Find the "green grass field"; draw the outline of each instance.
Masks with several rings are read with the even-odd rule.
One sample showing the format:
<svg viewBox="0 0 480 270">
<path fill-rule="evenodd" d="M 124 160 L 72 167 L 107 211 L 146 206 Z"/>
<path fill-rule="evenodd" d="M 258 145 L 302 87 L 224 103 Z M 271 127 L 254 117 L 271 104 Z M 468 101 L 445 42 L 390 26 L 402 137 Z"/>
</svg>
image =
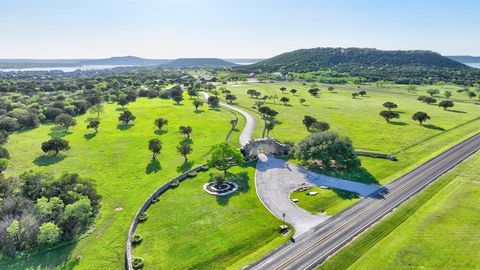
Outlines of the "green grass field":
<svg viewBox="0 0 480 270">
<path fill-rule="evenodd" d="M 82 257 L 79 261 L 72 263 L 80 269 L 119 269 L 123 268 L 126 233 L 134 214 L 140 205 L 157 187 L 190 167 L 204 162 L 211 146 L 224 140 L 230 128 L 229 122 L 234 116 L 225 110 L 212 111 L 205 107 L 201 113 L 195 113 L 190 101 L 186 100 L 184 105 L 179 106 L 173 105 L 171 100 L 151 99 L 141 99 L 127 106 L 137 118 L 133 126 L 126 129 L 118 125 L 118 105 L 111 104 L 105 105 L 105 111 L 101 116 L 101 125 L 97 135 L 86 129 L 86 119 L 93 115 L 85 115 L 77 118 L 77 126 L 70 129 L 68 135 L 51 125 L 43 125 L 37 129 L 19 132 L 12 135 L 6 146 L 12 156 L 10 167 L 5 173 L 9 176 L 17 175 L 28 170 L 40 170 L 57 173 L 66 171 L 79 173 L 82 177 L 92 177 L 97 190 L 103 197 L 102 208 L 95 227 L 86 237 L 75 243 L 48 252 L 30 253 L 15 260 L 2 260 L 2 269 L 51 269 L 62 264 L 69 258 Z M 52 136 L 62 136 L 70 142 L 72 149 L 57 158 L 45 157 L 40 148 L 41 143 Z M 189 125 L 193 127 L 192 140 L 193 151 L 188 164 L 183 164 L 183 157 L 176 153 L 176 145 L 185 138 L 178 132 L 179 125 Z M 150 138 L 158 138 L 164 143 L 158 164 L 150 163 L 151 155 L 147 147 Z M 169 124 L 163 134 L 156 134 L 153 122 L 157 117 L 163 117 L 169 120 Z M 238 132 L 234 132 L 230 139 L 231 143 L 238 144 Z M 240 117 L 239 127 L 243 126 L 244 120 Z M 115 211 L 116 207 L 124 210 Z"/>
<path fill-rule="evenodd" d="M 424 191 L 402 206 L 323 264 L 318 269 L 477 269 L 480 264 L 480 257 L 478 253 L 480 249 L 480 231 L 478 230 L 480 209 L 478 202 L 480 194 L 480 172 L 478 168 L 480 164 L 480 154 L 477 153 L 454 170 L 438 180 Z"/>
<path fill-rule="evenodd" d="M 134 249 L 134 255 L 145 258 L 145 269 L 239 269 L 244 266 L 244 260 L 241 265 L 236 264 L 239 260 L 252 253 L 251 259 L 257 258 L 265 252 L 261 248 L 266 245 L 276 245 L 288 240 L 288 237 L 281 237 L 277 230 L 281 222 L 268 212 L 258 199 L 255 190 L 254 178 L 255 172 L 255 163 L 251 163 L 245 168 L 237 167 L 231 170 L 228 180 L 239 184 L 239 190 L 234 194 L 224 197 L 217 197 L 206 193 L 203 189 L 203 184 L 209 181 L 209 176 L 214 170 L 200 173 L 194 178 L 188 179 L 181 183 L 179 187 L 169 190 L 160 197 L 160 201 L 152 205 L 147 211 L 149 217 L 147 221 L 139 224 L 136 232 L 144 237 L 143 242 Z"/>
<path fill-rule="evenodd" d="M 480 112 L 480 107 L 474 104 L 457 102 L 452 110 L 445 111 L 436 105 L 429 105 L 416 100 L 415 96 L 408 94 L 398 94 L 396 88 L 389 92 L 385 89 L 379 92 L 376 86 L 362 87 L 367 90 L 367 95 L 353 100 L 351 96 L 352 91 L 359 91 L 356 85 L 345 85 L 335 86 L 336 90 L 330 93 L 325 85 L 320 85 L 321 93 L 318 98 L 311 96 L 307 91 L 310 87 L 297 83 L 258 83 L 254 84 L 227 85 L 228 89 L 238 96 L 238 104 L 247 108 L 251 108 L 256 100 L 245 93 L 249 89 L 255 89 L 265 95 L 279 95 L 275 105 L 272 100 L 268 100 L 266 105 L 278 111 L 279 115 L 275 118 L 280 122 L 269 135 L 281 140 L 299 141 L 309 134 L 302 123 L 303 117 L 308 114 L 320 120 L 330 123 L 331 129 L 351 138 L 356 148 L 387 153 L 397 152 L 417 142 L 478 117 Z M 386 109 L 381 105 L 387 101 L 395 102 L 399 106 L 397 110 L 401 115 L 400 119 L 396 119 L 388 123 L 378 115 L 380 111 Z M 425 111 L 431 116 L 431 120 L 427 121 L 423 126 L 411 119 L 412 114 L 418 111 Z M 295 88 L 299 92 L 294 96 L 287 91 L 285 96 L 291 99 L 288 106 L 284 106 L 279 100 L 282 94 L 279 88 L 284 85 L 288 90 Z M 260 135 L 264 125 L 259 124 L 256 135 Z M 307 100 L 303 106 L 299 102 L 299 97 Z M 378 92 L 373 92 L 368 88 L 373 88 Z"/>
<path fill-rule="evenodd" d="M 416 100 L 416 96 L 423 94 L 430 87 L 422 86 L 415 92 L 407 92 L 406 86 L 394 85 L 379 87 L 372 85 L 362 85 L 360 89 L 367 90 L 367 96 L 352 100 L 351 93 L 359 90 L 358 85 L 335 85 L 335 90 L 330 93 L 327 89 L 328 85 L 320 84 L 321 94 L 317 99 L 306 92 L 311 87 L 296 83 L 283 82 L 285 83 L 250 83 L 226 85 L 238 97 L 237 105 L 255 112 L 252 106 L 256 100 L 249 97 L 245 92 L 249 89 L 255 89 L 265 95 L 276 95 L 280 98 L 282 94 L 279 88 L 284 85 L 289 90 L 294 88 L 299 91 L 294 97 L 289 91 L 284 95 L 290 99 L 290 106 L 286 106 L 277 100 L 275 105 L 271 99 L 266 104 L 279 112 L 277 119 L 279 123 L 269 135 L 278 139 L 298 141 L 309 134 L 302 122 L 304 115 L 311 115 L 322 121 L 330 123 L 332 129 L 351 138 L 355 147 L 359 149 L 390 153 L 394 152 L 398 160 L 396 162 L 378 158 L 360 157 L 363 169 L 346 173 L 334 173 L 334 176 L 361 182 L 385 184 L 393 180 L 462 140 L 480 131 L 480 120 L 476 120 L 480 115 L 480 106 L 472 103 L 457 102 L 451 111 L 445 111 L 437 106 L 424 104 Z M 323 210 L 330 214 L 336 214 L 354 203 L 354 201 L 340 196 L 331 191 L 323 191 L 318 195 L 307 200 L 300 200 L 298 205 L 313 213 Z M 400 119 L 388 123 L 378 115 L 379 111 L 385 109 L 382 104 L 387 101 L 392 101 L 399 105 Z M 410 115 L 419 110 L 425 111 L 433 118 L 422 126 L 412 120 Z M 440 87 L 441 91 L 450 90 L 454 96 L 461 100 L 461 94 L 456 92 L 459 86 L 447 85 Z M 263 126 L 260 116 L 256 114 L 259 123 L 254 133 L 261 137 Z M 302 96 L 308 101 L 302 106 L 298 100 Z M 332 172 L 318 172 L 332 175 Z"/>
<path fill-rule="evenodd" d="M 356 194 L 347 191 L 332 189 L 323 189 L 319 187 L 313 187 L 306 191 L 292 193 L 290 197 L 293 199 L 295 198 L 299 200 L 296 204 L 300 207 L 303 208 L 313 214 L 317 214 L 322 211 L 328 215 L 334 215 L 338 213 L 352 205 L 358 202 L 360 199 Z M 318 194 L 314 196 L 309 196 L 308 193 L 310 192 L 318 192 Z"/>
<path fill-rule="evenodd" d="M 197 114 L 187 98 L 182 106 L 173 105 L 171 100 L 141 98 L 127 107 L 138 117 L 134 125 L 126 128 L 118 125 L 119 110 L 115 104 L 107 104 L 101 119 L 100 132 L 96 135 L 86 129 L 88 114 L 77 118 L 78 125 L 66 133 L 51 125 L 43 125 L 37 129 L 18 132 L 12 135 L 7 146 L 12 158 L 7 175 L 17 175 L 27 170 L 44 170 L 59 174 L 65 171 L 73 172 L 94 179 L 97 190 L 103 197 L 102 208 L 94 229 L 78 242 L 49 250 L 28 253 L 15 260 L 1 260 L 6 269 L 51 269 L 56 267 L 86 269 L 119 269 L 123 267 L 125 236 L 132 217 L 145 198 L 160 185 L 191 167 L 205 162 L 210 146 L 225 140 L 233 114 L 224 110 L 212 111 L 205 106 Z M 350 93 L 357 90 L 355 85 L 336 86 L 336 93 L 329 93 L 324 85 L 320 86 L 322 93 L 318 99 L 306 94 L 307 87 L 297 83 L 274 84 L 262 83 L 258 84 L 226 85 L 239 98 L 237 106 L 251 109 L 254 101 L 245 94 L 247 89 L 254 88 L 265 94 L 281 94 L 278 87 L 285 85 L 288 89 L 295 88 L 300 92 L 294 98 L 289 92 L 292 106 L 267 104 L 280 112 L 278 117 L 279 125 L 271 132 L 271 136 L 284 140 L 298 141 L 309 134 L 302 123 L 303 115 L 308 114 L 330 123 L 333 129 L 351 137 L 356 148 L 384 152 L 404 151 L 396 154 L 399 162 L 362 157 L 363 171 L 338 176 L 364 182 L 387 183 L 480 129 L 480 120 L 462 124 L 479 116 L 479 106 L 469 103 L 457 103 L 453 111 L 444 111 L 436 106 L 423 104 L 415 100 L 415 95 L 395 86 L 382 87 L 370 86 L 362 87 L 369 91 L 368 97 L 353 100 Z M 181 184 L 179 188 L 165 193 L 167 197 L 189 193 L 191 196 L 176 196 L 169 201 L 176 207 L 159 202 L 149 210 L 150 219 L 138 228 L 146 241 L 134 251 L 145 258 L 147 268 L 158 265 L 166 267 L 225 268 L 238 269 L 285 241 L 274 232 L 279 223 L 261 204 L 255 195 L 252 172 L 252 167 L 234 170 L 248 174 L 249 191 L 232 196 L 227 205 L 222 205 L 204 192 L 194 193 L 207 179 L 207 175 L 200 175 Z M 304 200 L 298 205 L 314 213 L 323 210 L 330 214 L 335 214 L 354 203 L 358 199 L 347 199 L 328 189 L 311 201 Z M 170 226 L 172 222 L 180 219 L 185 223 L 193 223 L 201 217 L 197 214 L 204 207 L 232 223 L 221 223 L 220 236 L 240 232 L 223 243 L 214 233 L 219 230 L 211 216 L 202 221 L 213 226 L 194 227 L 202 243 L 194 241 L 188 242 L 185 234 L 193 233 L 188 226 Z M 71 142 L 72 149 L 57 158 L 45 157 L 40 149 L 41 143 L 52 136 L 61 136 Z M 175 147 L 184 137 L 177 131 L 180 125 L 192 125 L 193 153 L 188 164 L 183 164 L 183 157 L 176 153 Z M 396 101 L 403 116 L 395 124 L 388 124 L 377 115 L 385 101 Z M 149 162 L 151 155 L 147 148 L 147 141 L 152 138 L 160 138 L 164 143 L 158 164 Z M 422 126 L 410 120 L 410 115 L 416 110 L 426 110 L 433 119 Z M 158 117 L 168 118 L 169 122 L 166 132 L 156 134 L 153 122 Z M 260 120 L 254 135 L 260 137 L 263 127 Z M 238 144 L 238 130 L 230 138 L 230 142 Z M 188 207 L 183 217 L 176 215 L 178 209 Z M 307 99 L 305 107 L 298 103 L 299 95 Z M 172 219 L 162 219 L 165 209 Z M 249 218 L 238 220 L 232 212 Z M 245 121 L 240 116 L 239 130 Z M 155 240 L 149 241 L 149 235 L 155 235 Z M 188 210 L 189 203 L 197 211 Z M 203 247 L 212 245 L 212 250 Z M 175 256 L 166 256 L 174 251 Z"/>
</svg>

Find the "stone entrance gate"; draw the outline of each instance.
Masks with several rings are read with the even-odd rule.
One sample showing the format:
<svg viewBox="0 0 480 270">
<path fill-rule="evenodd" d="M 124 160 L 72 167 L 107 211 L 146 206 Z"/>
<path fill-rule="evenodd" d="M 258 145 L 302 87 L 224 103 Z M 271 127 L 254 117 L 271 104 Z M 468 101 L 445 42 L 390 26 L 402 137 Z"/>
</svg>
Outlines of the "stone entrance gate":
<svg viewBox="0 0 480 270">
<path fill-rule="evenodd" d="M 258 158 L 258 154 L 262 153 L 266 155 L 279 156 L 283 156 L 288 155 L 290 149 L 290 145 L 284 144 L 281 143 L 272 138 L 263 138 L 261 139 L 253 140 L 244 146 L 243 146 L 241 150 L 246 160 L 250 160 Z"/>
</svg>

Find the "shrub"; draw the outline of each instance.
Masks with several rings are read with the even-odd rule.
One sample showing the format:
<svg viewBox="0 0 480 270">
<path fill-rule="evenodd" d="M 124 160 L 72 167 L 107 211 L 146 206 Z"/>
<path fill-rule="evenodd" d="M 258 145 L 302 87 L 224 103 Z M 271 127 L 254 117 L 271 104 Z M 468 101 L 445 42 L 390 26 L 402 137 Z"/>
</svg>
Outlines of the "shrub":
<svg viewBox="0 0 480 270">
<path fill-rule="evenodd" d="M 134 257 L 132 261 L 132 265 L 134 269 L 143 269 L 144 265 L 144 259 L 140 257 Z"/>
<path fill-rule="evenodd" d="M 19 126 L 17 120 L 17 119 L 5 116 L 4 117 L 0 117 L 0 130 L 9 131 L 14 131 L 19 128 Z"/>
<path fill-rule="evenodd" d="M 207 165 L 202 165 L 200 169 L 200 171 L 208 171 L 209 170 L 209 166 Z"/>
<path fill-rule="evenodd" d="M 10 155 L 7 149 L 3 147 L 0 146 L 0 158 L 6 159 L 10 159 Z"/>
<path fill-rule="evenodd" d="M 197 172 L 195 171 L 191 171 L 193 172 L 190 172 L 186 175 L 191 178 L 192 178 L 197 176 Z"/>
<path fill-rule="evenodd" d="M 169 186 L 173 188 L 175 188 L 179 186 L 179 181 L 177 180 L 173 181 L 172 181 Z"/>
<path fill-rule="evenodd" d="M 142 212 L 138 218 L 138 221 L 141 222 L 143 222 L 147 220 L 148 218 L 148 214 L 144 212 L 143 213 Z"/>
<path fill-rule="evenodd" d="M 3 144 L 7 142 L 8 140 L 9 135 L 8 132 L 4 130 L 0 130 L 0 144 Z"/>
<path fill-rule="evenodd" d="M 137 245 L 141 243 L 143 239 L 144 238 L 140 235 L 139 234 L 135 234 L 132 238 L 131 242 L 133 245 Z"/>
</svg>

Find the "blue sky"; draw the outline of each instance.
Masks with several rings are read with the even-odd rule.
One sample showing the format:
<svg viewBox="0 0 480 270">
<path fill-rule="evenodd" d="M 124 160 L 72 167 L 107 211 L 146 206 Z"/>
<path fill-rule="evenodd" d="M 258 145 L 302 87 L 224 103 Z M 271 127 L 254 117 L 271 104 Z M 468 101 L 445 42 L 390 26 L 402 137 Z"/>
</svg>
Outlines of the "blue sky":
<svg viewBox="0 0 480 270">
<path fill-rule="evenodd" d="M 153 58 L 202 57 L 242 58 L 263 58 L 300 48 L 323 47 L 366 47 L 384 49 L 426 49 L 436 51 L 445 55 L 460 54 L 480 55 L 480 0 L 472 0 L 290 0 L 145 0 L 0 0 L 0 58 L 95 58 L 126 55 L 132 55 Z"/>
</svg>

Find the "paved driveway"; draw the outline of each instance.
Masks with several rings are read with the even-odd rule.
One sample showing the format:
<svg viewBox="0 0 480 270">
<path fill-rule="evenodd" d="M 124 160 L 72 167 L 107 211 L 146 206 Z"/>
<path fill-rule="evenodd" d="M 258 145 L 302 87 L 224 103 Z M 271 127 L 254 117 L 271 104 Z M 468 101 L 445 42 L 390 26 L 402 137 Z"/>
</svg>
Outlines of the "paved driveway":
<svg viewBox="0 0 480 270">
<path fill-rule="evenodd" d="M 312 214 L 298 206 L 290 200 L 290 194 L 303 183 L 307 182 L 319 186 L 324 186 L 346 190 L 359 193 L 362 196 L 367 196 L 379 190 L 383 186 L 373 185 L 368 185 L 342 179 L 335 178 L 322 175 L 311 172 L 302 167 L 287 162 L 283 160 L 261 154 L 257 166 L 255 179 L 257 194 L 264 205 L 278 218 L 283 219 L 283 214 L 285 214 L 285 221 L 291 224 L 295 229 L 295 238 L 312 228 L 326 220 L 330 217 L 322 214 L 316 215 Z"/>
<path fill-rule="evenodd" d="M 220 105 L 224 107 L 238 112 L 244 116 L 246 120 L 245 126 L 242 130 L 240 135 L 239 140 L 241 146 L 244 146 L 252 139 L 252 135 L 255 128 L 256 123 L 256 119 L 251 115 L 245 111 L 236 107 L 220 102 Z M 208 100 L 209 94 L 205 92 L 201 92 L 204 96 L 205 100 Z"/>
</svg>

